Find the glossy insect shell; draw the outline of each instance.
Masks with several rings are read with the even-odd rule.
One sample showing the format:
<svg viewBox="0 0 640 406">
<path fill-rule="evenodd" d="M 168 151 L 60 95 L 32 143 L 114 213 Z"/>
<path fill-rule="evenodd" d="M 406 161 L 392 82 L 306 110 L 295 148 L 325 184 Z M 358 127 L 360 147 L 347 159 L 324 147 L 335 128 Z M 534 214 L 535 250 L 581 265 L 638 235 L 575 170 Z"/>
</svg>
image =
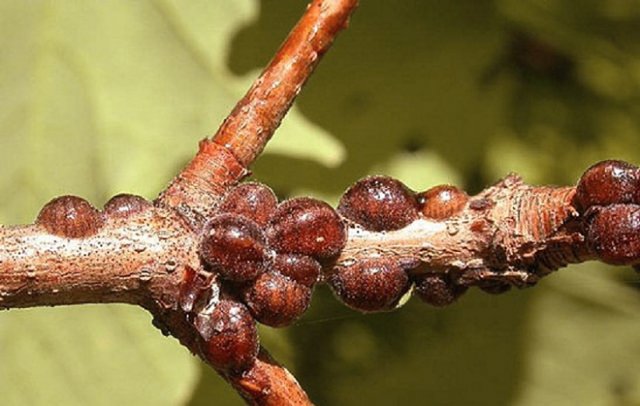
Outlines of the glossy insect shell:
<svg viewBox="0 0 640 406">
<path fill-rule="evenodd" d="M 310 288 L 295 281 L 275 271 L 271 271 L 262 274 L 257 279 L 244 293 L 243 297 L 246 304 L 257 321 L 263 324 L 274 327 L 283 327 L 289 325 L 299 318 L 307 309 L 310 303 L 312 292 Z"/>
<path fill-rule="evenodd" d="M 640 170 L 635 166 L 622 161 L 608 160 L 596 164 L 587 169 L 580 179 L 576 188 L 575 202 L 579 209 L 583 211 L 592 206 L 600 206 L 618 203 L 640 203 Z"/>
<path fill-rule="evenodd" d="M 259 340 L 256 326 L 253 318 L 244 304 L 228 300 L 222 300 L 216 306 L 212 313 L 198 314 L 194 323 L 202 339 L 201 350 L 205 358 L 216 368 L 221 371 L 239 373 L 250 368 L 257 356 L 259 348 Z"/>
<path fill-rule="evenodd" d="M 81 238 L 90 236 L 96 234 L 104 222 L 101 213 L 97 210 L 86 200 L 75 196 L 62 196 L 54 199 L 47 203 L 41 210 L 35 222 L 42 226 L 50 233 L 58 236 L 70 238 Z"/>
<path fill-rule="evenodd" d="M 339 213 L 366 229 L 374 231 L 388 231 L 403 228 L 418 218 L 418 205 L 414 194 L 404 184 L 397 180 L 386 176 L 372 176 L 359 181 L 349 188 L 341 198 L 338 208 Z"/>
<path fill-rule="evenodd" d="M 103 212 L 107 217 L 115 218 L 126 217 L 133 214 L 141 212 L 152 207 L 152 203 L 140 196 L 129 194 L 119 194 L 114 196 L 104 205 Z"/>
<path fill-rule="evenodd" d="M 264 184 L 252 182 L 243 183 L 232 189 L 229 192 L 224 198 L 219 207 L 219 213 L 232 213 L 241 215 L 254 221 L 261 226 L 265 226 L 268 220 L 273 214 L 277 205 L 277 199 L 272 190 Z"/>
<path fill-rule="evenodd" d="M 615 204 L 598 209 L 591 219 L 587 229 L 587 242 L 603 262 L 616 265 L 637 264 L 640 260 L 640 206 L 633 204 Z"/>
<path fill-rule="evenodd" d="M 420 206 L 420 210 L 423 216 L 430 219 L 441 220 L 454 216 L 460 213 L 467 203 L 469 198 L 465 192 L 454 186 L 448 185 L 439 185 L 419 194 L 417 198 Z"/>
<path fill-rule="evenodd" d="M 299 283 L 310 288 L 314 286 L 318 279 L 321 270 L 321 266 L 318 261 L 308 256 L 293 254 L 278 254 L 275 258 L 272 265 L 273 269 Z"/>
<path fill-rule="evenodd" d="M 203 260 L 217 271 L 223 278 L 235 281 L 248 281 L 256 278 L 264 269 L 264 264 L 266 257 L 265 237 L 262 231 L 256 223 L 242 216 L 231 214 L 222 214 L 213 218 L 205 227 L 200 248 L 200 254 Z"/>
<path fill-rule="evenodd" d="M 295 198 L 283 202 L 279 205 L 270 221 L 267 230 L 267 237 L 270 247 L 281 253 L 289 253 L 306 255 L 321 259 L 329 258 L 338 254 L 344 246 L 346 241 L 346 230 L 338 214 L 327 204 L 318 200 L 309 198 Z"/>
<path fill-rule="evenodd" d="M 409 279 L 406 273 L 393 259 L 385 258 L 358 259 L 353 265 L 337 267 L 328 277 L 328 283 L 338 298 L 351 308 L 365 312 L 387 311 L 394 309 L 400 299 L 410 286 Z"/>
</svg>

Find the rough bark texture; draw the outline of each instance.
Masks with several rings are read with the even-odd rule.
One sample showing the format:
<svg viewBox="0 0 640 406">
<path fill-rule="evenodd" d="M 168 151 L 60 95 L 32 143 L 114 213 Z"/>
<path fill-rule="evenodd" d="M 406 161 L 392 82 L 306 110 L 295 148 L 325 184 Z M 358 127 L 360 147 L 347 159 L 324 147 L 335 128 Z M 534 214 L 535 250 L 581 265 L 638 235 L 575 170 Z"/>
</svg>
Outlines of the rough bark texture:
<svg viewBox="0 0 640 406">
<path fill-rule="evenodd" d="M 268 406 L 287 405 L 310 405 L 311 401 L 292 375 L 284 367 L 279 364 L 265 351 L 262 349 L 253 368 L 247 372 L 239 376 L 232 376 L 227 378 L 246 401 L 250 404 L 256 404 Z"/>
<path fill-rule="evenodd" d="M 520 287 L 531 285 L 550 272 L 571 263 L 583 262 L 593 257 L 586 245 L 580 217 L 572 202 L 576 189 L 572 187 L 534 187 L 524 184 L 516 175 L 512 175 L 470 199 L 465 208 L 457 215 L 439 221 L 420 219 L 399 230 L 383 232 L 368 231 L 354 223 L 350 223 L 348 241 L 336 263 L 337 267 L 350 265 L 359 258 L 393 256 L 397 261 L 415 269 L 413 273 L 449 272 L 455 274 L 460 284 L 470 286 L 494 280 Z"/>
</svg>

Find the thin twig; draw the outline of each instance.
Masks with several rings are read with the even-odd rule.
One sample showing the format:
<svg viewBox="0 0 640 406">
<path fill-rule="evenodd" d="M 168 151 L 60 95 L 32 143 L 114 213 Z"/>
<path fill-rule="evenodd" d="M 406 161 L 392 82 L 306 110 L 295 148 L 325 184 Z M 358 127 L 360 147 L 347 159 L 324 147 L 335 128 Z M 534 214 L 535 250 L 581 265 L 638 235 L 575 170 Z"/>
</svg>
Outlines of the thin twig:
<svg viewBox="0 0 640 406">
<path fill-rule="evenodd" d="M 221 194 L 248 174 L 248 168 L 259 155 L 276 130 L 303 86 L 339 32 L 347 26 L 349 17 L 357 6 L 357 0 L 315 0 L 310 5 L 272 60 L 247 93 L 238 103 L 211 140 L 203 140 L 196 155 L 158 199 L 159 204 L 179 210 L 196 227 L 213 211 Z"/>
</svg>

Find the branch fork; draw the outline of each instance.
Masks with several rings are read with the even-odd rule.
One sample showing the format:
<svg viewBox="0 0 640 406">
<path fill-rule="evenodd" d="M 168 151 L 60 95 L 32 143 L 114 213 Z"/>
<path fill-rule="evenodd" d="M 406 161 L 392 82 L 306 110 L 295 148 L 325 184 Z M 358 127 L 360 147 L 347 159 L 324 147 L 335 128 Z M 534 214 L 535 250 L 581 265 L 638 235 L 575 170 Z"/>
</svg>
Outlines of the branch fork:
<svg viewBox="0 0 640 406">
<path fill-rule="evenodd" d="M 6 308 L 116 302 L 140 305 L 154 314 L 154 324 L 212 365 L 250 405 L 307 405 L 312 403 L 293 376 L 259 347 L 254 318 L 266 322 L 256 307 L 264 300 L 277 309 L 294 313 L 289 322 L 306 309 L 315 282 L 327 282 L 345 304 L 363 311 L 391 311 L 413 283 L 420 299 L 437 306 L 449 305 L 472 286 L 493 293 L 501 293 L 513 286 L 520 288 L 534 285 L 539 279 L 568 264 L 598 259 L 608 263 L 638 265 L 640 258 L 640 168 L 618 161 L 605 161 L 588 169 L 575 187 L 533 187 L 513 174 L 473 197 L 447 184 L 416 194 L 394 179 L 378 177 L 361 180 L 345 193 L 336 212 L 323 203 L 312 199 L 294 199 L 277 205 L 268 188 L 259 185 L 264 200 L 250 196 L 229 206 L 225 203 L 276 130 L 298 93 L 357 6 L 357 0 L 313 0 L 279 51 L 212 138 L 201 141 L 198 153 L 153 204 L 133 195 L 115 196 L 99 212 L 79 197 L 58 197 L 43 208 L 34 225 L 0 227 L 0 308 Z M 237 249 L 237 255 L 227 263 L 240 267 L 232 274 L 218 265 L 215 249 L 209 261 L 203 250 L 208 240 Z M 279 283 L 281 290 L 264 292 L 259 289 Z M 221 314 L 223 304 L 231 310 Z"/>
</svg>

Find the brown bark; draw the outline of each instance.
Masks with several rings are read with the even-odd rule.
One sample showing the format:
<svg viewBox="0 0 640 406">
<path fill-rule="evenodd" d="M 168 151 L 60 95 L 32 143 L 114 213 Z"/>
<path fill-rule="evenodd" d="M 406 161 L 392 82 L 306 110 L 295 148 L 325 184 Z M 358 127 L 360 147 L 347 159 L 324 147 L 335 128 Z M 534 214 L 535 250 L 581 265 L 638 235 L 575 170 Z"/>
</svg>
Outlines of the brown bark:
<svg viewBox="0 0 640 406">
<path fill-rule="evenodd" d="M 120 302 L 140 305 L 150 310 L 158 327 L 177 338 L 194 353 L 200 355 L 199 336 L 180 304 L 181 291 L 187 271 L 203 272 L 197 248 L 199 238 L 179 214 L 165 208 L 151 207 L 125 217 L 104 217 L 95 234 L 77 239 L 52 235 L 41 224 L 0 228 L 0 306 L 6 308 L 85 303 Z M 455 272 L 459 285 L 482 286 L 489 282 L 520 287 L 528 286 L 558 267 L 595 258 L 584 242 L 582 219 L 573 206 L 575 188 L 532 187 L 524 184 L 516 177 L 511 176 L 472 198 L 458 215 L 438 221 L 420 219 L 397 231 L 369 232 L 351 223 L 346 246 L 333 266 L 338 267 L 376 255 L 391 258 L 404 264 L 421 264 L 411 272 Z M 311 404 L 292 375 L 263 352 L 249 370 L 237 376 L 219 371 L 250 404 Z"/>
<path fill-rule="evenodd" d="M 414 269 L 410 273 L 429 273 L 448 272 L 456 275 L 456 283 L 467 286 L 481 285 L 492 282 L 521 287 L 533 285 L 543 276 L 570 263 L 580 263 L 595 257 L 585 243 L 582 220 L 573 204 L 575 187 L 534 187 L 524 184 L 518 176 L 511 175 L 470 199 L 461 212 L 454 216 L 441 220 L 420 219 L 399 230 L 382 232 L 367 231 L 357 225 L 351 224 L 346 245 L 335 263 L 335 267 L 348 266 L 362 258 L 381 256 L 394 258 L 398 262 Z"/>
<path fill-rule="evenodd" d="M 339 31 L 344 28 L 357 3 L 353 0 L 315 0 L 262 74 L 224 122 L 214 137 L 201 142 L 199 152 L 158 199 L 157 205 L 121 218 L 99 214 L 100 222 L 92 223 L 79 234 L 56 235 L 41 224 L 0 228 L 0 307 L 8 308 L 87 303 L 121 302 L 144 306 L 154 315 L 154 324 L 177 338 L 194 353 L 201 356 L 201 338 L 180 301 L 187 274 L 208 273 L 202 267 L 198 251 L 201 227 L 215 210 L 221 196 L 249 173 L 247 168 L 258 156 L 279 125 L 300 90 Z M 522 287 L 536 283 L 539 278 L 564 265 L 595 258 L 585 242 L 583 219 L 574 206 L 575 188 L 532 187 L 525 185 L 514 175 L 470 199 L 457 215 L 438 220 L 422 218 L 396 231 L 373 232 L 350 222 L 347 244 L 331 267 L 339 268 L 372 256 L 391 258 L 411 268 L 411 273 L 451 273 L 460 285 L 486 287 L 487 282 Z M 293 376 L 262 350 L 249 370 L 236 374 L 219 371 L 251 405 L 309 405 L 310 401 Z"/>
<path fill-rule="evenodd" d="M 87 303 L 120 302 L 178 311 L 179 288 L 187 269 L 200 270 L 201 266 L 197 247 L 198 238 L 179 215 L 169 210 L 155 207 L 124 218 L 107 218 L 96 234 L 82 238 L 69 238 L 53 235 L 40 225 L 0 227 L 0 306 L 8 308 Z M 514 177 L 510 177 L 472 198 L 459 215 L 439 221 L 420 219 L 399 230 L 380 232 L 368 231 L 351 224 L 346 245 L 333 265 L 338 267 L 371 255 L 393 257 L 403 263 L 422 263 L 414 272 L 458 269 L 490 273 L 494 279 L 524 287 L 551 271 L 566 265 L 596 258 L 585 244 L 580 218 L 572 203 L 575 187 L 531 187 Z"/>
<path fill-rule="evenodd" d="M 50 234 L 42 225 L 13 226 L 0 228 L 0 306 L 7 308 L 114 302 L 136 304 L 149 307 L 152 302 L 162 303 L 164 307 L 174 307 L 178 297 L 178 288 L 186 267 L 199 268 L 196 238 L 179 216 L 173 212 L 165 209 L 152 208 L 125 218 L 108 218 L 95 234 L 82 238 L 68 238 Z"/>
<path fill-rule="evenodd" d="M 310 400 L 305 392 L 296 381 L 294 377 L 284 367 L 279 364 L 263 349 L 262 349 L 254 366 L 248 371 L 241 375 L 228 378 L 230 382 L 247 402 L 251 404 L 270 406 L 288 405 L 295 406 L 300 406 L 312 404 Z"/>
</svg>

